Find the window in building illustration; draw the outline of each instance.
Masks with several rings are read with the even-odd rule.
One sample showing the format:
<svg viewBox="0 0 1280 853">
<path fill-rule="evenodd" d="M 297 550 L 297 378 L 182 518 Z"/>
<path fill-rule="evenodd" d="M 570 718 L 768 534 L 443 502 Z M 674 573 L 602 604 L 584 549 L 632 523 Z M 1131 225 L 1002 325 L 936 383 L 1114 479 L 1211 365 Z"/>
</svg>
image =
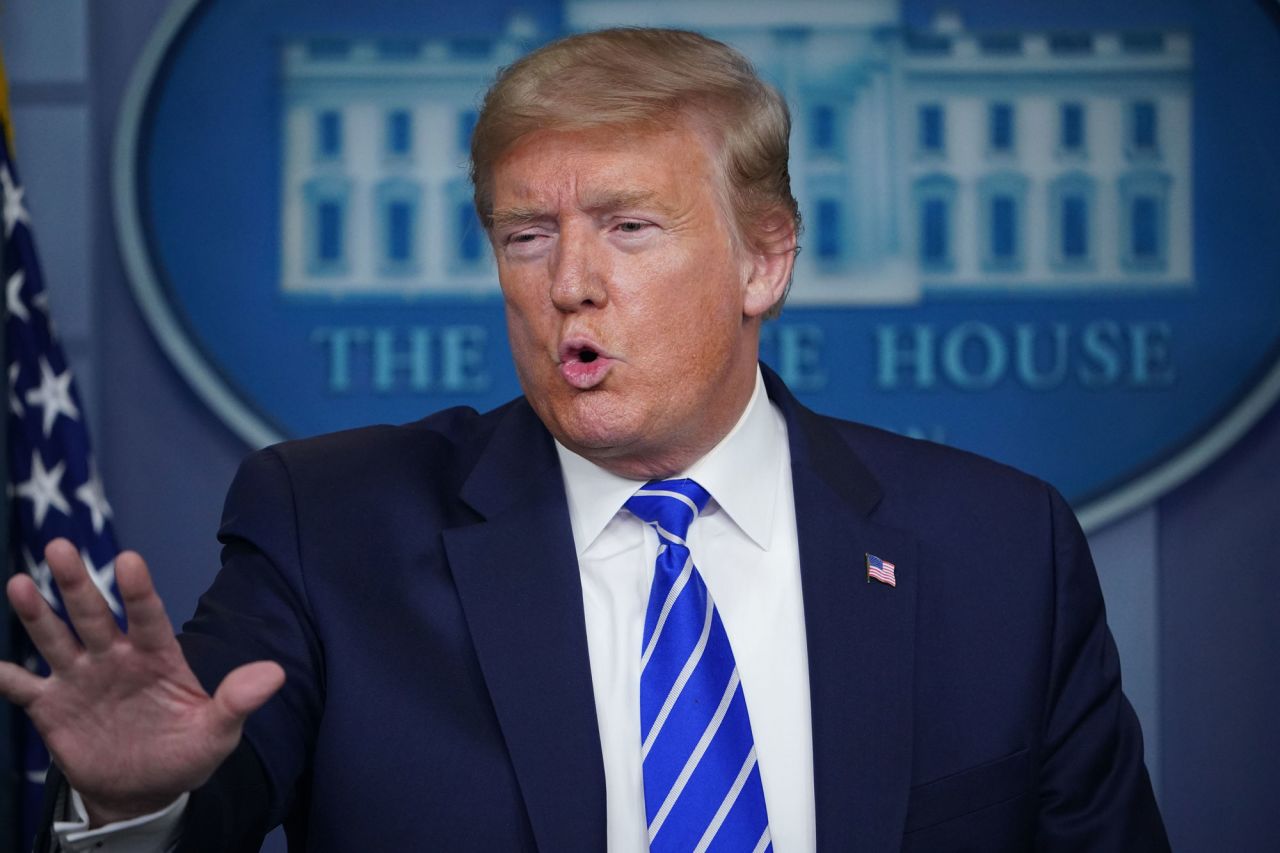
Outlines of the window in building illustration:
<svg viewBox="0 0 1280 853">
<path fill-rule="evenodd" d="M 925 154 L 942 154 L 945 150 L 945 114 L 942 106 L 938 104 L 924 104 L 919 107 L 918 114 L 918 134 L 917 138 L 919 151 Z"/>
<path fill-rule="evenodd" d="M 448 241 L 449 267 L 455 273 L 473 273 L 487 269 L 490 259 L 489 246 L 486 233 L 475 211 L 469 183 L 463 179 L 449 183 L 446 194 L 447 204 L 450 211 L 450 233 L 446 235 Z"/>
<path fill-rule="evenodd" d="M 979 48 L 983 54 L 994 56 L 1015 56 L 1023 53 L 1023 43 L 1020 35 L 1012 33 L 996 33 L 994 34 L 980 35 L 978 39 Z"/>
<path fill-rule="evenodd" d="M 316 276 L 339 275 L 345 273 L 348 267 L 348 214 L 349 184 L 344 178 L 315 178 L 304 186 L 306 228 L 305 250 L 308 273 Z"/>
<path fill-rule="evenodd" d="M 989 255 L 993 261 L 1002 264 L 1009 264 L 1017 258 L 1017 200 L 1010 194 L 996 194 L 989 199 L 991 221 Z"/>
<path fill-rule="evenodd" d="M 953 244 L 953 215 L 956 192 L 956 183 L 954 179 L 940 174 L 917 179 L 914 188 L 917 228 L 917 248 L 918 260 L 923 271 L 937 273 L 951 271 L 954 265 Z"/>
<path fill-rule="evenodd" d="M 485 236 L 475 210 L 473 203 L 468 200 L 463 200 L 456 205 L 456 220 L 458 232 L 458 259 L 468 265 L 482 263 L 485 258 Z"/>
<path fill-rule="evenodd" d="M 1060 200 L 1061 212 L 1061 239 L 1060 250 L 1063 260 L 1070 262 L 1078 262 L 1088 258 L 1088 209 L 1086 199 L 1078 195 L 1067 195 Z"/>
<path fill-rule="evenodd" d="M 419 39 L 405 38 L 387 38 L 378 40 L 376 48 L 379 58 L 400 61 L 404 61 L 416 59 L 420 56 L 422 43 Z"/>
<path fill-rule="evenodd" d="M 411 155 L 413 146 L 413 124 L 411 111 L 404 109 L 397 109 L 389 112 L 386 117 L 386 137 L 385 142 L 386 152 L 389 157 L 397 159 L 407 159 Z"/>
<path fill-rule="evenodd" d="M 1133 271 L 1158 271 L 1166 269 L 1168 249 L 1168 214 L 1170 177 L 1162 172 L 1137 172 L 1125 176 L 1120 180 L 1122 265 Z"/>
<path fill-rule="evenodd" d="M 396 276 L 410 274 L 417 271 L 419 251 L 418 245 L 420 188 L 414 183 L 404 180 L 390 180 L 379 184 L 375 191 L 375 197 L 379 255 L 379 270 L 382 274 Z"/>
<path fill-rule="evenodd" d="M 816 214 L 816 242 L 815 253 L 820 263 L 829 264 L 838 262 L 842 259 L 843 239 L 842 206 L 839 200 L 828 198 L 818 200 L 815 210 Z"/>
<path fill-rule="evenodd" d="M 1000 173 L 983 178 L 979 185 L 979 197 L 981 214 L 983 242 L 981 257 L 984 269 L 993 272 L 1007 272 L 1021 269 L 1023 264 L 1023 246 L 1025 239 L 1023 232 L 1023 213 L 1028 180 L 1023 175 L 1012 173 Z"/>
<path fill-rule="evenodd" d="M 1158 258 L 1159 254 L 1158 224 L 1159 216 L 1159 200 L 1153 195 L 1137 195 L 1130 202 L 1131 222 L 1131 233 L 1130 250 L 1132 258 L 1137 262 L 1146 263 Z"/>
<path fill-rule="evenodd" d="M 927 268 L 937 268 L 950 265 L 950 200 L 942 197 L 927 198 L 923 203 L 921 254 L 921 261 Z"/>
<path fill-rule="evenodd" d="M 1050 35 L 1048 41 L 1050 51 L 1054 54 L 1066 56 L 1078 56 L 1090 54 L 1094 49 L 1094 42 L 1092 34 L 1080 32 L 1064 32 Z"/>
<path fill-rule="evenodd" d="M 331 264 L 341 261 L 343 253 L 344 231 L 344 206 L 341 201 L 334 199 L 320 200 L 317 205 L 318 229 L 317 260 L 322 263 Z"/>
<path fill-rule="evenodd" d="M 988 115 L 988 146 L 990 151 L 994 153 L 1005 154 L 1013 152 L 1015 142 L 1014 107 L 1010 104 L 1002 102 L 990 104 Z"/>
<path fill-rule="evenodd" d="M 1165 39 L 1164 34 L 1158 31 L 1128 31 L 1121 34 L 1121 45 L 1124 52 L 1132 54 L 1159 54 L 1165 50 Z"/>
<path fill-rule="evenodd" d="M 949 36 L 942 34 L 912 30 L 907 33 L 905 41 L 908 50 L 911 54 L 930 56 L 944 56 L 951 53 L 953 44 Z"/>
<path fill-rule="evenodd" d="M 397 264 L 404 264 L 412 259 L 413 209 L 409 202 L 402 200 L 388 202 L 386 209 L 387 222 L 386 235 L 386 254 L 388 261 Z"/>
<path fill-rule="evenodd" d="M 316 154 L 319 159 L 330 160 L 341 157 L 343 145 L 343 127 L 342 114 L 336 110 L 323 110 L 316 116 Z"/>
<path fill-rule="evenodd" d="M 818 154 L 834 154 L 838 151 L 840 141 L 836 126 L 836 108 L 828 104 L 817 104 L 809 113 L 809 149 Z"/>
<path fill-rule="evenodd" d="M 1155 101 L 1134 101 L 1130 106 L 1129 131 L 1129 150 L 1131 154 L 1150 155 L 1158 153 L 1158 115 Z"/>
<path fill-rule="evenodd" d="M 1051 263 L 1057 269 L 1066 271 L 1075 270 L 1090 266 L 1093 261 L 1093 212 L 1095 192 L 1095 180 L 1082 171 L 1065 175 L 1057 179 L 1050 185 L 1049 204 Z"/>
<path fill-rule="evenodd" d="M 1083 104 L 1076 102 L 1062 103 L 1060 107 L 1059 142 L 1059 152 L 1066 154 L 1082 154 L 1085 149 L 1085 113 Z"/>
</svg>

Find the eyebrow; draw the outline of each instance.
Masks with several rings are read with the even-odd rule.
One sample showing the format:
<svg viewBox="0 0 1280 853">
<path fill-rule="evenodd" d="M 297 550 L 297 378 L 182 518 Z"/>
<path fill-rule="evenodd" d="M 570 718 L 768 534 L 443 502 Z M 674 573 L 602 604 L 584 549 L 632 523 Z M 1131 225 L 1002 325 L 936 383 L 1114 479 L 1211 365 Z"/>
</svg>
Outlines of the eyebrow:
<svg viewBox="0 0 1280 853">
<path fill-rule="evenodd" d="M 667 207 L 657 202 L 658 194 L 651 190 L 636 189 L 632 190 L 610 190 L 593 194 L 585 199 L 585 209 L 593 211 L 608 211 L 636 207 L 648 206 Z"/>
<path fill-rule="evenodd" d="M 669 206 L 658 201 L 658 194 L 651 190 L 609 190 L 590 195 L 584 201 L 584 208 L 589 211 L 598 213 L 643 206 L 653 206 L 664 212 L 668 211 Z M 489 217 L 490 228 L 497 229 L 515 227 L 553 218 L 551 214 L 543 209 L 517 206 L 494 210 Z"/>
<path fill-rule="evenodd" d="M 523 225 L 549 217 L 545 212 L 532 208 L 511 207 L 493 211 L 488 218 L 490 229 L 496 229 Z"/>
</svg>

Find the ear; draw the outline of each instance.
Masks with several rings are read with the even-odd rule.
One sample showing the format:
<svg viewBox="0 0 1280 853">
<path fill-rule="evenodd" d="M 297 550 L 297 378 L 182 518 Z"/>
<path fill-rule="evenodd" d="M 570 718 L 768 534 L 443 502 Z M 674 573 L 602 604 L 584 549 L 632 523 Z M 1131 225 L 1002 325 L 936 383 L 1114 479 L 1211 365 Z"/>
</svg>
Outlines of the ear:
<svg viewBox="0 0 1280 853">
<path fill-rule="evenodd" d="M 753 245 L 747 249 L 748 270 L 744 290 L 743 314 L 749 319 L 765 315 L 783 297 L 791 278 L 796 253 L 797 241 L 796 227 L 793 218 L 780 210 L 769 214 L 756 224 Z"/>
</svg>

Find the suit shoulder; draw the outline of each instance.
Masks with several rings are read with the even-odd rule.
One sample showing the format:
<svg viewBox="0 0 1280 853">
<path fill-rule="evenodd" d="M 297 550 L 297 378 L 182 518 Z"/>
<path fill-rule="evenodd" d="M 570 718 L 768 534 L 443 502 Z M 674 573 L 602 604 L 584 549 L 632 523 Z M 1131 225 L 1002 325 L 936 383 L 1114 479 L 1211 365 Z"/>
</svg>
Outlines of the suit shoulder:
<svg viewBox="0 0 1280 853">
<path fill-rule="evenodd" d="M 942 510 L 953 517 L 997 513 L 1007 517 L 1011 513 L 1022 514 L 1034 507 L 1044 510 L 1047 503 L 1061 500 L 1052 486 L 1036 477 L 1011 466 L 972 452 L 921 439 L 909 437 L 867 425 L 824 416 L 826 421 L 864 464 L 881 486 L 887 508 L 922 514 Z"/>
<path fill-rule="evenodd" d="M 242 467 L 281 465 L 292 478 L 314 486 L 319 481 L 336 483 L 348 489 L 361 482 L 389 483 L 407 474 L 427 470 L 435 481 L 453 481 L 463 479 L 507 410 L 523 402 L 516 400 L 492 411 L 481 413 L 469 407 L 455 407 L 439 411 L 414 422 L 401 425 L 373 425 L 283 442 L 260 450 L 249 456 Z"/>
</svg>

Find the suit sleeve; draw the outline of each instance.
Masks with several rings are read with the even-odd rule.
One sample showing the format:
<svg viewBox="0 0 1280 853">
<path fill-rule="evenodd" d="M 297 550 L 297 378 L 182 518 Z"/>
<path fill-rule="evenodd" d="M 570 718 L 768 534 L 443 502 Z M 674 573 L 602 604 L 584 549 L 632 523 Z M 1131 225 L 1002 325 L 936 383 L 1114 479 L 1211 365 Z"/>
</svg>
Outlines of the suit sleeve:
<svg viewBox="0 0 1280 853">
<path fill-rule="evenodd" d="M 1051 665 L 1044 721 L 1044 749 L 1039 791 L 1040 805 L 1036 849 L 1044 851 L 1079 851 L 1129 853 L 1169 851 L 1169 845 L 1143 760 L 1143 742 L 1137 717 L 1122 691 L 1117 650 L 1107 625 L 1100 587 L 1085 538 L 1073 514 L 1060 495 L 1050 489 L 1056 595 Z"/>
<path fill-rule="evenodd" d="M 323 703 L 323 647 L 315 628 L 303 573 L 294 493 L 286 466 L 277 452 L 269 449 L 253 454 L 243 462 L 227 496 L 219 538 L 222 544 L 222 568 L 179 638 L 187 659 L 207 691 L 212 692 L 226 674 L 239 665 L 258 660 L 274 660 L 283 666 L 287 678 L 280 692 L 249 718 L 239 747 L 204 787 L 192 793 L 179 850 L 257 850 L 265 833 L 281 823 L 305 824 L 305 798 L 312 750 Z"/>
</svg>

